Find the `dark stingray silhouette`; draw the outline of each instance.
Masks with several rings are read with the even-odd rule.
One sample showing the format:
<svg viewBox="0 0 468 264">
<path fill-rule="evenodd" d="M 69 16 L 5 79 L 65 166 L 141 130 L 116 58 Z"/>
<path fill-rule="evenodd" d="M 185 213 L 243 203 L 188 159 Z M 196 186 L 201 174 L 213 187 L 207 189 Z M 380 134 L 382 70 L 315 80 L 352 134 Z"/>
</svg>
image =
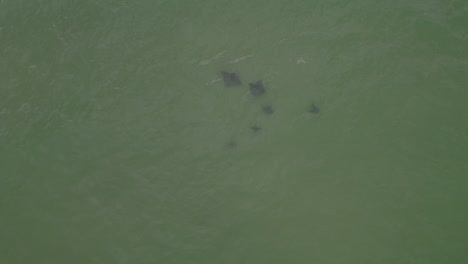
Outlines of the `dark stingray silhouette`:
<svg viewBox="0 0 468 264">
<path fill-rule="evenodd" d="M 262 81 L 260 80 L 254 83 L 251 83 L 249 84 L 250 90 L 252 94 L 252 95 L 256 96 L 260 96 L 264 94 L 266 92 L 265 87 Z"/>
<path fill-rule="evenodd" d="M 320 108 L 314 104 L 311 104 L 308 110 L 309 113 L 315 114 L 319 114 L 320 112 Z"/>
<path fill-rule="evenodd" d="M 274 110 L 272 106 L 270 105 L 266 105 L 262 107 L 262 110 L 264 114 L 269 115 L 273 114 Z"/>
<path fill-rule="evenodd" d="M 257 125 L 254 125 L 250 127 L 251 131 L 255 133 L 259 132 L 262 128 L 261 127 Z"/>
<path fill-rule="evenodd" d="M 230 141 L 226 143 L 225 147 L 229 149 L 233 149 L 233 148 L 237 147 L 237 142 L 234 140 L 230 140 Z"/>
<path fill-rule="evenodd" d="M 239 77 L 236 73 L 232 72 L 222 71 L 221 73 L 224 83 L 225 86 L 228 87 L 238 86 L 242 85 L 242 83 Z"/>
</svg>

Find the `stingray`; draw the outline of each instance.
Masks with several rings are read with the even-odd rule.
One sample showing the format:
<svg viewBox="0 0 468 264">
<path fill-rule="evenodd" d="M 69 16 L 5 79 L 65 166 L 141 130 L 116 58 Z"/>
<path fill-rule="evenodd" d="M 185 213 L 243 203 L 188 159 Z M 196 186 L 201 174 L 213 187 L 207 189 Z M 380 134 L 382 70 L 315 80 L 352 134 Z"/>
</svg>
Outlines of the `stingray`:
<svg viewBox="0 0 468 264">
<path fill-rule="evenodd" d="M 263 95 L 266 91 L 265 92 L 265 87 L 262 81 L 261 80 L 254 83 L 251 83 L 249 84 L 251 93 L 255 96 L 259 96 Z"/>
<path fill-rule="evenodd" d="M 309 113 L 315 114 L 319 114 L 320 112 L 320 108 L 314 104 L 311 104 L 308 110 Z"/>
<path fill-rule="evenodd" d="M 229 149 L 233 149 L 233 148 L 237 147 L 237 142 L 234 140 L 230 140 L 230 141 L 226 143 L 225 147 Z"/>
<path fill-rule="evenodd" d="M 273 114 L 274 110 L 272 106 L 270 105 L 266 105 L 262 107 L 262 110 L 264 114 L 269 115 Z"/>
<path fill-rule="evenodd" d="M 227 87 L 239 86 L 243 83 L 240 80 L 239 76 L 236 73 L 232 72 L 222 71 L 221 73 L 223 81 L 224 81 L 224 85 Z"/>
<path fill-rule="evenodd" d="M 257 125 L 254 125 L 250 127 L 251 131 L 255 133 L 258 133 L 262 128 L 261 127 Z"/>
</svg>

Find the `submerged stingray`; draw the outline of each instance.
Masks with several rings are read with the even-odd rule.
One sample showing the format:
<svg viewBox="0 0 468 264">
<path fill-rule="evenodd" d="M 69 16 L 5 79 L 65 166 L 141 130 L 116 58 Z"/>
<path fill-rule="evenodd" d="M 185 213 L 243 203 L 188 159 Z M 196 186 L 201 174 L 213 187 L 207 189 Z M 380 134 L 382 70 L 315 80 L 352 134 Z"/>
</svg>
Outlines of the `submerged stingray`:
<svg viewBox="0 0 468 264">
<path fill-rule="evenodd" d="M 237 142 L 233 140 L 230 140 L 230 141 L 226 143 L 225 147 L 229 149 L 232 149 L 236 147 L 237 146 Z"/>
<path fill-rule="evenodd" d="M 308 112 L 314 114 L 319 114 L 320 112 L 319 106 L 318 108 L 315 104 L 311 104 L 309 108 Z"/>
<path fill-rule="evenodd" d="M 263 95 L 266 92 L 265 87 L 262 81 L 260 80 L 254 83 L 251 83 L 249 84 L 252 95 L 257 96 Z"/>
<path fill-rule="evenodd" d="M 262 128 L 261 127 L 257 125 L 254 125 L 249 128 L 253 131 L 252 132 L 256 133 L 260 131 Z"/>
<path fill-rule="evenodd" d="M 239 86 L 242 84 L 239 77 L 236 73 L 232 72 L 222 71 L 221 73 L 224 84 L 226 87 Z"/>
<path fill-rule="evenodd" d="M 272 106 L 270 105 L 266 105 L 262 107 L 262 111 L 267 115 L 269 115 L 273 114 L 274 110 Z"/>
</svg>

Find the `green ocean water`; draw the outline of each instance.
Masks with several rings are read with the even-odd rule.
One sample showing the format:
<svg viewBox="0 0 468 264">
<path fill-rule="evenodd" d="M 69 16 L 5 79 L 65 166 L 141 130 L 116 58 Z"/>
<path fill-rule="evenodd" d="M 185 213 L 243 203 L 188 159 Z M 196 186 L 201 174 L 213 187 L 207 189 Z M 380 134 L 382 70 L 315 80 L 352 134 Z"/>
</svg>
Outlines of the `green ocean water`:
<svg viewBox="0 0 468 264">
<path fill-rule="evenodd" d="M 468 3 L 464 0 L 433 1 L 350 1 L 208 0 L 204 1 L 44 0 L 0 0 L 0 264 L 48 263 L 205 263 L 412 263 L 467 263 L 468 227 L 467 191 L 468 176 Z M 240 87 L 224 87 L 219 71 L 236 71 L 244 84 Z M 264 81 L 267 93 L 257 98 L 249 93 L 248 82 Z M 274 109 L 272 116 L 263 114 L 261 107 L 270 104 Z M 319 115 L 307 111 L 312 102 L 320 108 Z M 256 134 L 250 130 L 254 124 L 262 128 Z"/>
</svg>

